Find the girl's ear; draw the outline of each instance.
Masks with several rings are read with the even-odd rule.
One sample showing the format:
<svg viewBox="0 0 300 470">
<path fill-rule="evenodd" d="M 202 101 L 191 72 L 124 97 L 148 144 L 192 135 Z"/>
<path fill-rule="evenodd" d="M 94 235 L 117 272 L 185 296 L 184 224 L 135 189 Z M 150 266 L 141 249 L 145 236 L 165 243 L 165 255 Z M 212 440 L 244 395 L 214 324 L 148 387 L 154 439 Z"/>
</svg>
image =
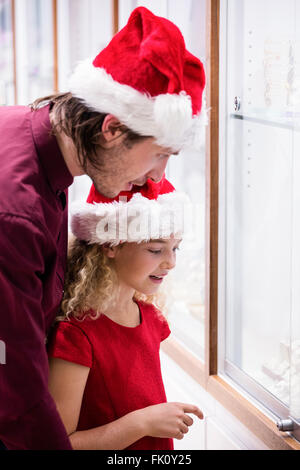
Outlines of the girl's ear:
<svg viewBox="0 0 300 470">
<path fill-rule="evenodd" d="M 103 252 L 105 253 L 108 258 L 115 258 L 115 257 L 117 250 L 118 247 L 116 246 L 111 246 L 108 244 L 104 244 L 102 247 Z"/>
</svg>

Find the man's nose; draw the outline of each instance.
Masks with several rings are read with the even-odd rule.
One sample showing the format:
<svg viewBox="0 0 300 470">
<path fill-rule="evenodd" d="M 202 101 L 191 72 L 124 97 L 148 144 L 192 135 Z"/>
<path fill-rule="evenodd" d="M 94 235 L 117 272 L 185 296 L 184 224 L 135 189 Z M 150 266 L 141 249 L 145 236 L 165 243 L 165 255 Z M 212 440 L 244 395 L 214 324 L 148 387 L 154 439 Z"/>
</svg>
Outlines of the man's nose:
<svg viewBox="0 0 300 470">
<path fill-rule="evenodd" d="M 165 173 L 166 168 L 169 158 L 167 158 L 157 167 L 156 167 L 147 174 L 147 178 L 148 178 L 155 182 L 155 183 L 159 183 L 163 177 Z"/>
</svg>

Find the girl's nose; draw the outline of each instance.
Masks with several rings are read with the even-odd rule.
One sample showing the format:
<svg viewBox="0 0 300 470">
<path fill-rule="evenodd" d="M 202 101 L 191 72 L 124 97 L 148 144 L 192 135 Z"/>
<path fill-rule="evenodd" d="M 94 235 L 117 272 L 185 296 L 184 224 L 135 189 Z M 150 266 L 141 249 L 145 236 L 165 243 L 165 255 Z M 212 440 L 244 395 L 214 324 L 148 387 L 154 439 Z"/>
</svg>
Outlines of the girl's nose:
<svg viewBox="0 0 300 470">
<path fill-rule="evenodd" d="M 172 269 L 176 266 L 176 257 L 175 253 L 171 252 L 173 253 L 171 254 L 165 258 L 161 264 L 161 269 L 171 270 Z"/>
</svg>

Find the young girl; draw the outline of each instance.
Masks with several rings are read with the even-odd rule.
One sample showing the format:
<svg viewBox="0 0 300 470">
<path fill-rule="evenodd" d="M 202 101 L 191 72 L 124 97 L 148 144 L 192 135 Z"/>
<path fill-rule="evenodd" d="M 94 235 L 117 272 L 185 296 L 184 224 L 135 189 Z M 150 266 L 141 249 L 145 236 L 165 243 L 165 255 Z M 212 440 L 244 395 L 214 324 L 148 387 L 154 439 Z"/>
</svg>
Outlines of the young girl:
<svg viewBox="0 0 300 470">
<path fill-rule="evenodd" d="M 92 187 L 87 203 L 77 208 L 72 217 L 72 229 L 75 237 L 70 250 L 62 309 L 63 315 L 56 325 L 48 347 L 50 368 L 49 387 L 62 418 L 74 449 L 137 449 L 164 450 L 173 449 L 173 437 L 181 440 L 194 420 L 186 413 L 192 413 L 202 419 L 202 412 L 194 405 L 179 403 L 167 403 L 161 372 L 159 353 L 160 342 L 170 335 L 168 323 L 154 303 L 159 287 L 170 270 L 174 268 L 182 230 L 178 223 L 178 210 L 184 199 L 167 180 L 163 179 L 158 185 L 149 180 L 142 188 L 135 187 L 129 192 L 123 192 L 114 201 L 104 198 Z M 163 232 L 163 237 L 152 236 Z"/>
</svg>

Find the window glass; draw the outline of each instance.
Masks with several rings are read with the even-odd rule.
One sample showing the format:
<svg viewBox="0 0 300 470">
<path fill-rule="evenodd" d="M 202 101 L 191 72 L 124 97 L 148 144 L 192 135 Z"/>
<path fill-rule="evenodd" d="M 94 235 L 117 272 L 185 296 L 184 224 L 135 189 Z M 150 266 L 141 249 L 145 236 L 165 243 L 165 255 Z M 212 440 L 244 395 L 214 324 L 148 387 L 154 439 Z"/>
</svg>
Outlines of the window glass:
<svg viewBox="0 0 300 470">
<path fill-rule="evenodd" d="M 300 216 L 295 214 L 299 213 L 300 197 L 300 187 L 298 183 L 298 179 L 300 174 L 300 161 L 299 157 L 300 145 L 300 134 L 299 130 L 294 129 L 293 138 L 293 166 L 294 178 L 292 191 L 294 216 L 293 218 L 292 243 L 293 248 L 292 255 L 292 264 L 291 268 L 292 274 L 291 299 L 291 337 L 289 345 L 290 347 L 290 413 L 294 419 L 300 422 L 300 317 L 299 313 L 300 309 L 300 291 L 299 287 L 300 275 L 300 265 L 299 261 L 300 257 Z M 300 109 L 299 104 L 295 110 Z"/>
<path fill-rule="evenodd" d="M 53 19 L 53 7 L 52 0 L 27 0 L 24 2 L 16 0 L 16 15 L 17 75 L 18 103 L 26 105 L 38 98 L 53 93 L 54 87 L 54 42 Z"/>
<path fill-rule="evenodd" d="M 205 280 L 205 129 L 203 135 L 203 148 L 199 151 L 185 151 L 171 157 L 168 164 L 166 175 L 177 190 L 187 192 L 192 202 L 194 218 L 190 236 L 184 239 L 177 255 L 177 265 L 164 282 L 167 299 L 166 309 L 170 323 L 172 334 L 188 349 L 200 359 L 204 359 L 204 304 Z M 150 1 L 120 0 L 119 19 L 121 28 L 125 25 L 132 10 L 138 6 L 144 6 L 151 10 L 154 14 L 168 18 L 179 27 L 185 39 L 187 49 L 202 60 L 205 67 L 205 53 L 206 17 L 205 0 L 188 0 L 183 2 L 179 0 Z"/>
<path fill-rule="evenodd" d="M 193 223 L 191 229 L 192 236 L 185 237 L 177 256 L 177 265 L 171 275 L 172 279 L 168 309 L 172 332 L 183 345 L 203 361 L 204 357 L 205 272 L 205 128 L 202 137 L 204 142 L 200 151 L 183 151 L 171 157 L 167 171 L 167 175 L 176 189 L 187 193 L 192 203 L 193 217 Z M 202 60 L 205 68 L 205 41 L 206 31 L 205 20 L 206 14 L 205 1 L 200 0 L 190 0 L 183 3 L 179 0 L 168 0 L 167 5 L 168 19 L 174 22 L 180 29 L 185 39 L 187 49 Z M 203 106 L 205 110 L 205 99 Z"/>
<path fill-rule="evenodd" d="M 0 0 L 0 105 L 5 105 L 14 104 L 14 82 L 13 49 L 13 40 L 12 17 L 12 9 L 11 0 Z"/>
<path fill-rule="evenodd" d="M 226 120 L 225 188 L 222 193 L 226 199 L 224 234 L 220 234 L 221 239 L 225 239 L 225 286 L 226 336 L 225 359 L 230 366 L 228 370 L 241 383 L 250 378 L 267 392 L 265 404 L 273 409 L 271 397 L 286 406 L 292 405 L 299 419 L 300 394 L 299 389 L 300 361 L 299 285 L 300 281 L 299 260 L 299 240 L 300 230 L 298 181 L 300 176 L 299 156 L 300 148 L 299 132 L 300 128 L 300 46 L 299 35 L 300 15 L 299 2 L 292 0 L 283 1 L 277 0 L 227 0 L 227 53 L 226 112 L 221 118 Z M 256 397 L 261 392 L 253 390 Z M 220 73 L 220 81 L 225 76 Z M 221 90 L 226 88 L 221 82 Z"/>
</svg>

